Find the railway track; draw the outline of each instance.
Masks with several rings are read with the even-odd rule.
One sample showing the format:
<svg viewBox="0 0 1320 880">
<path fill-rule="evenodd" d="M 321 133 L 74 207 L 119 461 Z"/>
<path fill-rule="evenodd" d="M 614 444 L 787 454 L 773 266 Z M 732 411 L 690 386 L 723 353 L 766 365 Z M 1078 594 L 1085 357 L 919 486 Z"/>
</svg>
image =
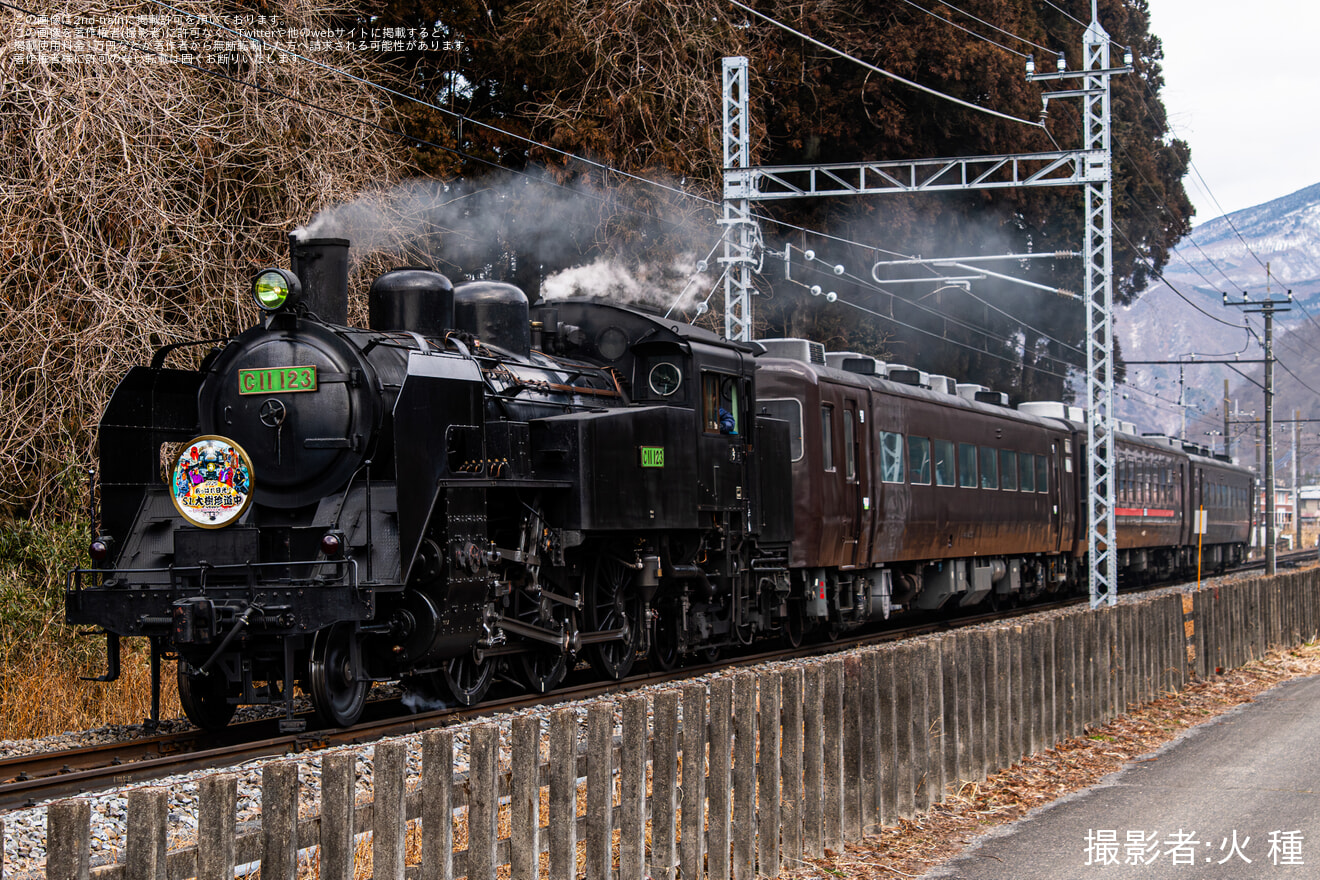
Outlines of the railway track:
<svg viewBox="0 0 1320 880">
<path fill-rule="evenodd" d="M 295 734 L 279 734 L 277 717 L 234 724 L 217 734 L 192 730 L 79 748 L 0 759 L 0 812 L 32 806 L 44 800 L 95 792 L 197 770 L 231 766 L 254 759 L 375 740 L 460 723 L 474 717 L 513 711 L 531 706 L 571 702 L 678 681 L 729 668 L 812 656 L 1052 610 L 1086 602 L 1084 596 L 947 620 L 918 622 L 903 627 L 850 635 L 836 641 L 748 653 L 709 664 L 685 666 L 673 671 L 641 673 L 619 681 L 569 681 L 549 695 L 519 695 L 485 702 L 476 708 L 450 707 L 410 715 L 398 698 L 371 702 L 362 722 L 350 728 L 315 729 L 309 712 L 309 730 Z M 1279 555 L 1277 564 L 1288 567 L 1317 559 L 1314 549 Z M 1237 568 L 1239 572 L 1263 568 L 1262 561 Z M 1172 583 L 1145 588 L 1165 588 Z"/>
</svg>

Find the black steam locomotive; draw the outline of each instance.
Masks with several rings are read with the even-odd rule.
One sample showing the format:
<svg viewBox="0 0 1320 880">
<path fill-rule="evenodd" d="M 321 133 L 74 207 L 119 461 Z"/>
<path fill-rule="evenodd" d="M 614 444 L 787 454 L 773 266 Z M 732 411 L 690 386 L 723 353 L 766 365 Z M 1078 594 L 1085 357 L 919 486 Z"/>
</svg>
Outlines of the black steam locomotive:
<svg viewBox="0 0 1320 880">
<path fill-rule="evenodd" d="M 292 270 L 263 269 L 252 284 L 262 321 L 209 353 L 196 371 L 164 367 L 172 346 L 128 374 L 110 400 L 100 425 L 100 517 L 88 567 L 70 573 L 66 619 L 106 633 L 109 681 L 118 675 L 120 637 L 149 638 L 157 692 L 161 659 L 175 658 L 183 710 L 201 728 L 222 727 L 240 704 L 282 703 L 292 730 L 294 688 L 301 686 L 326 724 L 350 725 L 361 715 L 371 682 L 397 680 L 423 698 L 478 703 L 498 675 L 545 693 L 584 656 L 604 678 L 623 678 L 640 656 L 661 667 L 769 635 L 833 634 L 903 609 L 960 607 L 1075 588 L 1085 550 L 1083 429 L 1067 412 L 1031 416 L 866 357 L 830 355 L 803 340 L 737 344 L 698 328 L 607 302 L 571 299 L 531 307 L 517 287 L 487 281 L 459 285 L 428 269 L 399 269 L 377 277 L 369 292 L 369 329 L 347 327 L 347 240 L 291 241 Z M 1120 444 L 1135 503 L 1119 521 L 1125 577 L 1194 565 L 1193 510 L 1215 498 L 1210 557 L 1219 565 L 1241 559 L 1250 523 L 1247 471 L 1165 442 L 1125 437 Z"/>
</svg>

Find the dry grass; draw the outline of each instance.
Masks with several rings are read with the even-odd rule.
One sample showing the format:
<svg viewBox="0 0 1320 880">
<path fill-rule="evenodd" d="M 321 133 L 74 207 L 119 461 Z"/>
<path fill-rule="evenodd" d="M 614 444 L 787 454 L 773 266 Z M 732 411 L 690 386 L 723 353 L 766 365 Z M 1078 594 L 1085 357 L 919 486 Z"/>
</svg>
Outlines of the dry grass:
<svg viewBox="0 0 1320 880">
<path fill-rule="evenodd" d="M 206 67 L 231 79 L 159 60 L 147 52 L 118 45 L 127 61 L 89 53 L 85 59 L 25 57 L 21 40 L 41 38 L 38 24 L 6 9 L 0 12 L 0 215 L 0 413 L 0 589 L 0 737 L 37 736 L 146 718 L 149 706 L 147 656 L 125 653 L 124 680 L 113 685 L 81 683 L 77 677 L 102 673 L 100 650 L 62 625 L 63 571 L 77 564 L 87 544 L 87 469 L 96 459 L 95 423 L 111 390 L 132 365 L 145 364 L 160 345 L 225 336 L 253 322 L 246 286 L 255 267 L 286 263 L 287 233 L 323 208 L 411 176 L 403 143 L 372 125 L 397 126 L 390 107 L 375 91 L 308 63 L 266 63 L 245 43 L 241 64 Z M 116 17 L 163 14 L 160 6 L 138 0 L 55 0 L 40 5 L 45 15 L 73 14 L 75 22 L 113 28 Z M 335 0 L 275 0 L 264 8 L 290 26 L 318 30 Z M 365 53 L 326 53 L 317 59 L 379 81 Z M 214 18 L 232 9 L 212 0 L 178 0 L 179 9 Z M 47 25 L 47 38 L 76 49 L 76 29 Z M 130 39 L 146 44 L 181 27 L 177 21 Z M 193 349 L 171 355 L 168 366 L 189 366 Z M 201 40 L 228 36 L 200 24 Z M 325 107 L 364 121 L 355 122 L 317 108 Z M 164 712 L 178 713 L 172 696 Z"/>
<path fill-rule="evenodd" d="M 7 644 L 0 655 L 0 739 L 37 738 L 68 731 L 79 731 L 111 724 L 138 724 L 150 716 L 150 668 L 148 651 L 124 651 L 121 678 L 115 683 L 92 683 L 80 680 L 82 676 L 95 676 L 104 672 L 103 663 L 97 667 L 54 643 L 40 643 L 16 650 Z M 180 713 L 172 667 L 169 663 L 163 672 L 162 717 L 178 717 Z"/>
<path fill-rule="evenodd" d="M 394 126 L 389 106 L 374 91 L 308 63 L 257 63 L 256 52 L 244 43 L 245 63 L 216 69 L 239 83 L 123 48 L 134 63 L 112 60 L 19 62 L 18 41 L 35 36 L 23 17 L 5 10 L 0 13 L 0 150 L 7 158 L 0 166 L 0 412 L 0 513 L 81 513 L 81 469 L 92 461 L 93 428 L 111 388 L 131 365 L 144 362 L 162 344 L 226 335 L 251 322 L 246 283 L 255 267 L 285 262 L 286 234 L 322 208 L 407 176 L 398 139 L 312 106 L 328 107 L 372 123 Z M 125 15 L 162 13 L 158 5 L 130 0 L 59 0 L 41 5 L 45 14 L 69 13 L 103 23 Z M 316 29 L 329 6 L 279 0 L 266 6 L 290 25 Z M 346 53 L 319 59 L 379 79 L 363 55 Z M 200 15 L 218 15 L 222 5 L 204 0 L 180 0 L 177 6 Z"/>
</svg>

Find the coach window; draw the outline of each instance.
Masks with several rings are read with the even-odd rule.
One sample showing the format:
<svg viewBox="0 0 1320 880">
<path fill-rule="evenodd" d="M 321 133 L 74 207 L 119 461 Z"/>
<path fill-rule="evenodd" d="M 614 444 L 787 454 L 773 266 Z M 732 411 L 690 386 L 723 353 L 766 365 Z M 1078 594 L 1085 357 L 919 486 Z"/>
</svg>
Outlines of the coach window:
<svg viewBox="0 0 1320 880">
<path fill-rule="evenodd" d="M 803 455 L 803 414 L 801 401 L 793 399 L 762 399 L 760 403 L 761 411 L 773 418 L 787 422 L 789 427 L 790 446 L 792 461 L 799 461 Z"/>
<path fill-rule="evenodd" d="M 881 432 L 881 463 L 882 481 L 889 483 L 903 483 L 902 443 L 902 435 L 894 432 Z"/>
<path fill-rule="evenodd" d="M 843 423 L 845 451 L 845 476 L 847 481 L 851 482 L 855 481 L 857 476 L 856 467 L 855 433 L 854 416 L 853 410 L 845 410 Z"/>
<path fill-rule="evenodd" d="M 822 405 L 821 410 L 822 463 L 824 471 L 831 471 L 835 470 L 833 454 L 832 425 L 833 407 L 829 405 Z"/>
<path fill-rule="evenodd" d="M 1035 492 L 1034 466 L 1033 456 L 1028 453 L 1018 453 L 1019 481 L 1019 487 L 1022 492 Z"/>
<path fill-rule="evenodd" d="M 909 482 L 914 485 L 930 485 L 931 479 L 930 439 L 923 437 L 909 436 L 908 441 L 908 462 Z"/>
<path fill-rule="evenodd" d="M 1005 450 L 1001 450 L 999 454 L 1000 464 L 1000 480 L 1002 489 L 1008 491 L 1017 491 L 1018 486 L 1017 463 L 1017 456 L 1015 452 Z"/>
<path fill-rule="evenodd" d="M 1048 459 L 1042 455 L 1035 455 L 1035 473 L 1036 491 L 1040 493 L 1048 493 L 1049 489 L 1048 470 Z"/>
<path fill-rule="evenodd" d="M 958 449 L 959 486 L 965 488 L 977 488 L 977 454 L 975 445 L 960 442 Z"/>
<path fill-rule="evenodd" d="M 978 447 L 980 471 L 980 489 L 997 489 L 999 484 L 997 462 L 997 451 L 991 447 Z"/>
<path fill-rule="evenodd" d="M 955 448 L 952 441 L 936 439 L 933 442 L 934 472 L 936 486 L 953 486 L 956 482 L 956 471 Z"/>
</svg>

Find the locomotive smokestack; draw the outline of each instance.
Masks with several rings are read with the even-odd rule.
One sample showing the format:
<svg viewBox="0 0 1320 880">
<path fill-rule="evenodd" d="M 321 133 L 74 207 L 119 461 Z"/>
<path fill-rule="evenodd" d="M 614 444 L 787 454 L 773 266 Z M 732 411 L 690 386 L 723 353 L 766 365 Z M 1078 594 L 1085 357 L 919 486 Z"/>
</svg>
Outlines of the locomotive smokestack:
<svg viewBox="0 0 1320 880">
<path fill-rule="evenodd" d="M 290 233 L 290 267 L 302 284 L 304 301 L 308 309 L 324 322 L 342 325 L 347 323 L 347 297 L 349 240 L 337 238 L 320 238 L 299 240 L 295 233 Z"/>
</svg>

